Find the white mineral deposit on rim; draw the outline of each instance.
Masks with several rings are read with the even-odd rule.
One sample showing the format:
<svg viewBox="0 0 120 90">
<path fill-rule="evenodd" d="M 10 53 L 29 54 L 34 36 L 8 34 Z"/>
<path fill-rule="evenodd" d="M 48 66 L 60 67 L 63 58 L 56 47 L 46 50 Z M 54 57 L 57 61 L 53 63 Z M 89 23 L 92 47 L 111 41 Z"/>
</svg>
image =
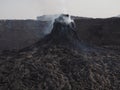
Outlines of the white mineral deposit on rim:
<svg viewBox="0 0 120 90">
<path fill-rule="evenodd" d="M 56 18 L 57 21 L 62 23 L 69 24 L 72 22 L 74 22 L 73 18 L 72 20 L 71 17 L 72 16 L 68 15 L 61 14 L 57 20 Z"/>
</svg>

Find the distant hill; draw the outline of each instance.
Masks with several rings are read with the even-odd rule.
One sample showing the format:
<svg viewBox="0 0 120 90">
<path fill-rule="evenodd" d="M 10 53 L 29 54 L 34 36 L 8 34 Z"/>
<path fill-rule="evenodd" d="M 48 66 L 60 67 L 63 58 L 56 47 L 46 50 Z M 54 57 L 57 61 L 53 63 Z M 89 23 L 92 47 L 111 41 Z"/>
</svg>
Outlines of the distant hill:
<svg viewBox="0 0 120 90">
<path fill-rule="evenodd" d="M 37 41 L 42 37 L 45 35 L 47 29 L 49 29 L 49 23 L 48 21 L 32 20 L 0 20 L 0 51 L 5 50 L 11 50 L 16 49 L 18 50 L 31 45 Z M 75 18 L 76 27 L 79 38 L 85 42 L 90 43 L 90 44 L 111 49 L 119 50 L 120 52 L 120 18 L 112 18 L 102 19 L 98 18 L 94 19 L 90 18 L 82 18 L 74 16 Z"/>
</svg>

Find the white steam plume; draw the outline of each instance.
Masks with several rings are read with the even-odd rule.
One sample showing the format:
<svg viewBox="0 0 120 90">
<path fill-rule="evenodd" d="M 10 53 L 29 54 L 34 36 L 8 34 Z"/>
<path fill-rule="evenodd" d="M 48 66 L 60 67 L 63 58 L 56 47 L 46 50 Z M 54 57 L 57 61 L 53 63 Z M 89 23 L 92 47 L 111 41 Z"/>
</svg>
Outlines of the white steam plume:
<svg viewBox="0 0 120 90">
<path fill-rule="evenodd" d="M 58 15 L 53 15 L 53 18 L 51 15 L 51 21 L 48 21 L 48 22 L 45 29 L 44 35 L 46 35 L 50 33 L 51 33 L 52 29 L 53 29 L 53 25 L 55 21 L 61 23 L 66 24 L 71 26 L 71 24 L 74 24 L 74 20 L 70 18 L 72 17 L 70 15 L 60 14 Z M 73 28 L 73 27 L 74 26 L 70 27 Z M 47 16 L 46 17 L 47 19 Z"/>
<path fill-rule="evenodd" d="M 55 3 L 50 3 L 50 1 L 48 0 L 44 0 L 43 2 L 46 6 L 43 7 L 43 12 L 42 10 L 43 14 L 44 15 L 46 15 L 44 17 L 45 21 L 48 21 L 47 25 L 45 29 L 44 35 L 46 35 L 50 33 L 53 27 L 53 22 L 54 24 L 55 19 L 61 16 L 63 19 L 58 22 L 60 22 L 68 24 L 72 22 L 73 22 L 73 21 L 70 16 L 68 17 L 63 16 L 63 14 L 67 14 L 68 11 L 66 7 L 67 2 L 66 1 L 68 0 L 53 0 L 54 2 Z M 48 6 L 50 7 L 45 7 Z M 48 15 L 51 14 L 53 15 Z M 48 19 L 50 20 L 47 20 Z"/>
<path fill-rule="evenodd" d="M 57 14 L 55 15 L 45 15 L 45 19 L 46 18 L 50 18 L 48 20 L 46 19 L 47 23 L 46 27 L 45 28 L 44 35 L 50 34 L 49 33 L 52 31 L 53 27 L 53 23 L 56 21 L 54 20 L 60 16 L 61 15 Z"/>
</svg>

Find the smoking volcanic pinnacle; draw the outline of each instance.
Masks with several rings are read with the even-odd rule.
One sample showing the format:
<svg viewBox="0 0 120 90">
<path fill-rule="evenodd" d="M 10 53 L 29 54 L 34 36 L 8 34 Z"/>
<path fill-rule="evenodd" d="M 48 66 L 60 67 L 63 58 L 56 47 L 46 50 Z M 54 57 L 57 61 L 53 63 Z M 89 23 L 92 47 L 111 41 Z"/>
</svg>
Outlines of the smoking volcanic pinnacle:
<svg viewBox="0 0 120 90">
<path fill-rule="evenodd" d="M 50 34 L 45 37 L 42 41 L 43 42 L 45 42 L 49 44 L 50 45 L 59 45 L 59 46 L 61 45 L 67 47 L 79 48 L 80 46 L 80 40 L 77 35 L 75 28 L 75 24 L 73 20 L 71 19 L 69 15 L 63 15 L 59 16 L 59 17 L 55 19 L 55 21 L 53 25 L 53 28 Z"/>
</svg>

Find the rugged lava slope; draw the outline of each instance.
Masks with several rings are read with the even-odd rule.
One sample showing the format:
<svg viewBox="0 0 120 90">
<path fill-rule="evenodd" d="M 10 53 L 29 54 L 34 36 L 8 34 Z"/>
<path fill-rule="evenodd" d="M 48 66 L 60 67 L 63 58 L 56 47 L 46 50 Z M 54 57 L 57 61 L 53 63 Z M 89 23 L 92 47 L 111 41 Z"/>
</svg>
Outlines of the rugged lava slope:
<svg viewBox="0 0 120 90">
<path fill-rule="evenodd" d="M 69 24 L 64 24 L 60 22 L 54 22 L 54 27 L 50 35 L 47 36 L 43 39 L 37 43 L 16 53 L 11 53 L 11 56 L 9 53 L 5 52 L 1 54 L 0 59 L 0 90 L 119 90 L 120 88 L 120 55 L 117 53 L 110 51 L 106 51 L 98 49 L 100 48 L 96 48 L 90 49 L 93 48 L 88 45 L 83 44 L 77 36 L 76 31 L 73 30 Z"/>
</svg>

